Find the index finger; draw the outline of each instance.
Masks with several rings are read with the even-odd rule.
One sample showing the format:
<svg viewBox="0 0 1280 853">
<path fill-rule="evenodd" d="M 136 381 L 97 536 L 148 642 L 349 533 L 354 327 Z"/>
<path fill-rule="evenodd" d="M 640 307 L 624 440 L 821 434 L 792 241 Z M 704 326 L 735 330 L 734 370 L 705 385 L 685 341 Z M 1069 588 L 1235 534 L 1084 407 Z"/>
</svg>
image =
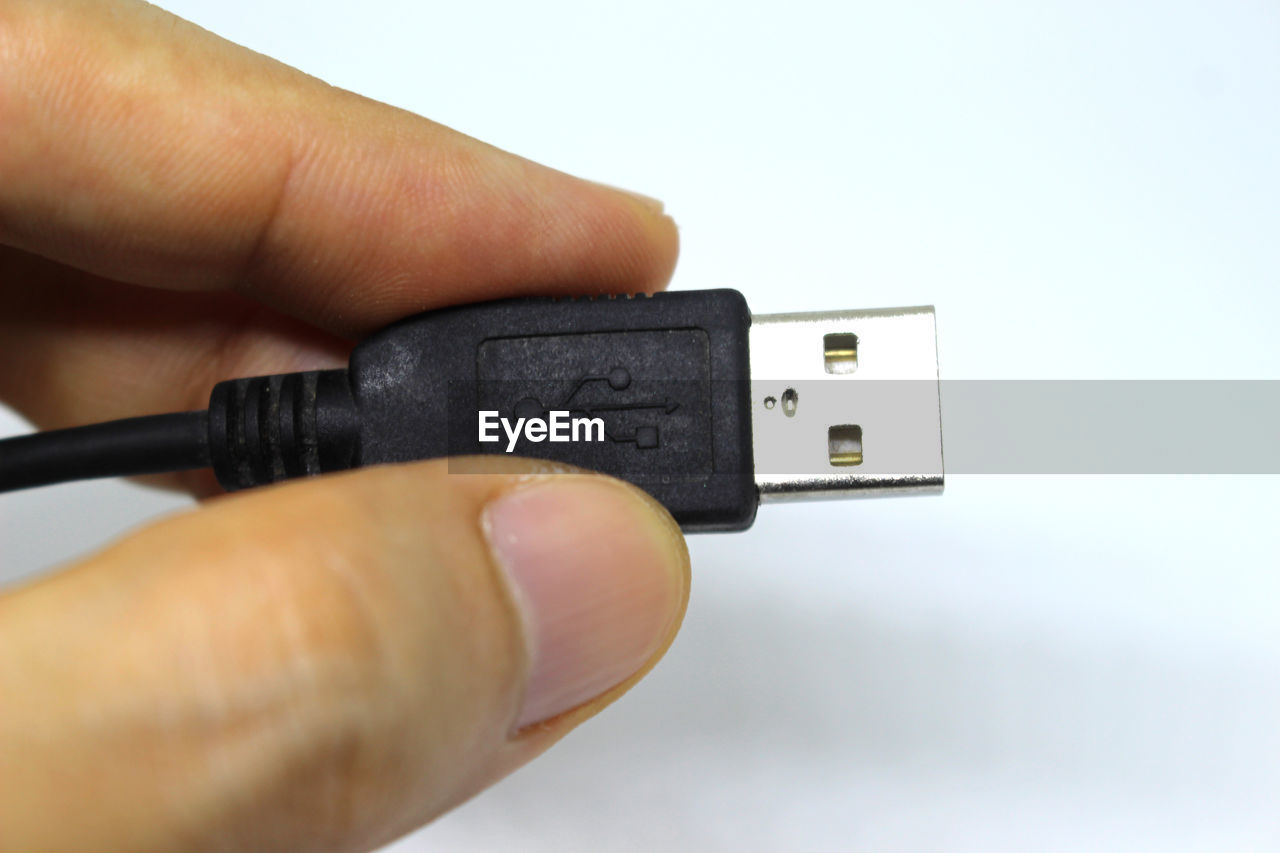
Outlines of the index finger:
<svg viewBox="0 0 1280 853">
<path fill-rule="evenodd" d="M 526 293 L 651 291 L 664 285 L 673 267 L 678 244 L 674 226 L 658 204 L 534 164 L 414 115 L 343 92 L 135 0 L 20 0 L 0 5 L 0 242 L 103 276 L 158 288 L 235 290 L 336 333 L 356 334 L 415 311 L 452 302 Z"/>
</svg>

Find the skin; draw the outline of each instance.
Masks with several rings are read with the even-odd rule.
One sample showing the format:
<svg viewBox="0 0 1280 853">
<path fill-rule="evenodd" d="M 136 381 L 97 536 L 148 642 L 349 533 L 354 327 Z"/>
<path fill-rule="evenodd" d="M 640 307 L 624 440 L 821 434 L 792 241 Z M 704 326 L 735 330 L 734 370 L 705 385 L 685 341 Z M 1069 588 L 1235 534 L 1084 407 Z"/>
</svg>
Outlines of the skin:
<svg viewBox="0 0 1280 853">
<path fill-rule="evenodd" d="M 640 670 L 604 693 L 535 725 L 514 731 L 530 664 L 529 642 L 484 530 L 484 513 L 506 494 L 553 476 L 530 461 L 473 461 L 470 476 L 453 475 L 444 461 L 361 471 L 221 498 L 132 534 L 90 558 L 0 596 L 0 847 L 24 850 L 98 849 L 361 850 L 380 845 L 428 821 L 531 759 L 624 692 L 654 664 L 674 636 L 689 588 L 686 551 L 670 516 L 630 486 L 591 476 L 610 491 L 589 528 L 605 542 L 648 525 L 667 552 L 677 612 Z M 447 304 L 518 295 L 654 291 L 670 278 L 677 252 L 677 231 L 660 204 L 542 167 L 405 112 L 350 94 L 218 38 L 147 4 L 125 0 L 3 0 L 0 4 L 0 385 L 0 397 L 44 429 L 203 406 L 216 380 L 341 364 L 354 338 L 407 314 Z M 217 491 L 206 473 L 164 479 L 201 496 Z"/>
</svg>

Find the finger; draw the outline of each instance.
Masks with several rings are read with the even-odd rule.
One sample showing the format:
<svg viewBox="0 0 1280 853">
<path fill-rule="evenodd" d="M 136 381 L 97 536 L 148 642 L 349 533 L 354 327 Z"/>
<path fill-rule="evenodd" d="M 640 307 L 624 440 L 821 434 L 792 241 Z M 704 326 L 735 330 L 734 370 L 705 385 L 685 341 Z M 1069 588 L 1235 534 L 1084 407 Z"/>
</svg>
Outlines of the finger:
<svg viewBox="0 0 1280 853">
<path fill-rule="evenodd" d="M 678 245 L 674 227 L 657 205 L 520 159 L 414 115 L 345 93 L 134 0 L 17 0 L 0 10 L 0 241 L 111 278 L 152 286 L 189 289 L 234 289 L 336 333 L 356 334 L 414 311 L 452 302 L 523 293 L 655 290 L 669 278 Z"/>
<path fill-rule="evenodd" d="M 686 552 L 670 516 L 632 487 L 594 475 L 537 474 L 532 461 L 475 462 L 493 473 L 447 474 L 447 462 L 375 469 L 215 501 L 205 509 L 161 523 L 50 579 L 0 599 L 0 832 L 13 849 L 371 849 L 423 823 L 524 762 L 626 690 L 667 647 L 682 615 L 688 584 Z M 67 802 L 76 802 L 76 820 L 65 820 Z"/>
<path fill-rule="evenodd" d="M 44 427 L 67 426 L 120 417 L 205 408 L 212 385 L 223 379 L 345 365 L 349 343 L 234 293 L 172 293 L 108 281 L 32 256 L 0 248 L 0 280 L 17 277 L 29 286 L 0 290 L 0 397 Z"/>
<path fill-rule="evenodd" d="M 136 416 L 206 408 L 212 387 L 223 379 L 345 366 L 350 344 L 235 293 L 173 293 L 103 280 L 38 257 L 0 247 L 0 282 L 22 279 L 24 287 L 0 288 L 0 397 L 43 430 Z M 149 479 L 157 485 L 179 486 L 202 496 L 221 492 L 209 471 L 194 471 Z"/>
</svg>

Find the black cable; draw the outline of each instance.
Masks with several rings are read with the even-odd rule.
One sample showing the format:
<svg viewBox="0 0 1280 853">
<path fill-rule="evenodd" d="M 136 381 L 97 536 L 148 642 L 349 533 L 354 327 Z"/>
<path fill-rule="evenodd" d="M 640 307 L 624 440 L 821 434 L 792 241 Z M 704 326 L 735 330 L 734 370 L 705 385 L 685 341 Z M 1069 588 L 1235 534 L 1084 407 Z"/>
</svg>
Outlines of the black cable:
<svg viewBox="0 0 1280 853">
<path fill-rule="evenodd" d="M 140 475 L 203 468 L 210 466 L 207 412 L 199 411 L 132 418 L 0 440 L 0 492 L 81 479 Z"/>
</svg>

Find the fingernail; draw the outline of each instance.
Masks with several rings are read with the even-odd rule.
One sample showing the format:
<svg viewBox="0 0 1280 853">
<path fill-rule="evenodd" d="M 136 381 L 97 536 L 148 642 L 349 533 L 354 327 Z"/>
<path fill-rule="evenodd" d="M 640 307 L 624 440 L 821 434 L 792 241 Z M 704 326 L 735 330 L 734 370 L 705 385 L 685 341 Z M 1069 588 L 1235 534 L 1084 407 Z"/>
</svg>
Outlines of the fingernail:
<svg viewBox="0 0 1280 853">
<path fill-rule="evenodd" d="M 548 719 L 583 704 L 633 675 L 660 649 L 680 615 L 684 598 L 684 550 L 672 521 L 625 485 L 597 477 L 555 475 L 505 494 L 487 508 L 484 525 L 497 562 L 506 575 L 523 621 L 530 671 L 516 728 Z"/>
<path fill-rule="evenodd" d="M 599 182 L 594 182 L 599 186 L 625 195 L 638 202 L 653 212 L 659 214 L 665 214 L 665 206 L 664 202 L 656 198 L 627 189 L 613 185 Z"/>
</svg>

